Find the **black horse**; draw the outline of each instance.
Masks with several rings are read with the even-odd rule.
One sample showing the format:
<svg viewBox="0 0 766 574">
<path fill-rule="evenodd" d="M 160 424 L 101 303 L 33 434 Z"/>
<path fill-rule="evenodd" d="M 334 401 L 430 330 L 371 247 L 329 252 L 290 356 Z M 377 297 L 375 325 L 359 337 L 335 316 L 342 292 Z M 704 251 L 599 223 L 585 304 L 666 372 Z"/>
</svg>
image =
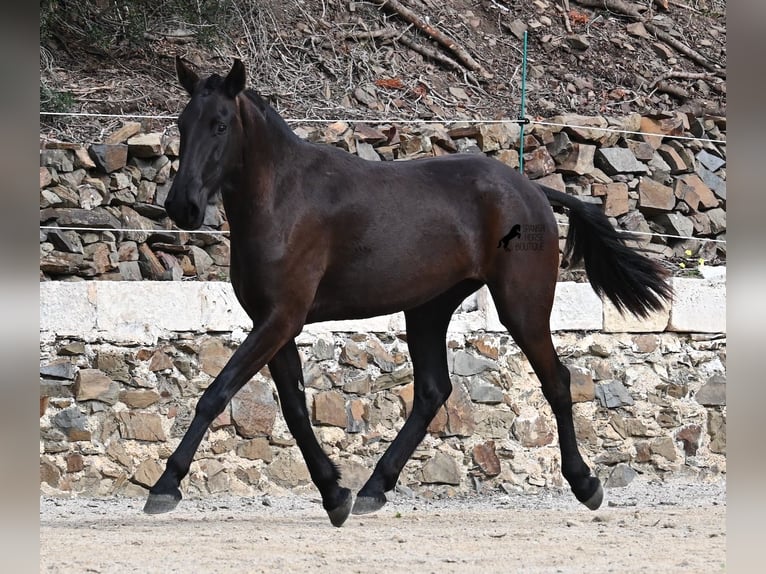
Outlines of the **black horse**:
<svg viewBox="0 0 766 574">
<path fill-rule="evenodd" d="M 244 65 L 237 59 L 226 77 L 214 74 L 202 80 L 176 57 L 177 78 L 192 98 L 179 117 L 181 163 L 165 205 L 169 215 L 181 228 L 196 229 L 202 224 L 206 206 L 220 190 L 230 227 L 232 284 L 238 300 L 254 323 L 251 332 L 199 400 L 192 423 L 148 496 L 144 509 L 148 514 L 171 511 L 181 499 L 179 486 L 210 423 L 254 374 L 267 364 L 278 392 L 285 420 L 300 449 L 332 524 L 339 527 L 352 511 L 358 515 L 379 510 L 434 416 L 451 392 L 445 337 L 452 313 L 468 295 L 487 284 L 501 320 L 532 365 L 556 418 L 560 443 L 562 472 L 577 499 L 593 510 L 600 506 L 603 490 L 578 451 L 573 423 L 568 369 L 559 361 L 548 328 L 559 264 L 558 232 L 551 203 L 568 208 L 570 223 L 565 251 L 573 263 L 583 259 L 592 286 L 621 309 L 642 317 L 662 307 L 672 294 L 661 266 L 630 249 L 599 208 L 533 182 L 495 159 L 465 154 L 403 162 L 369 162 L 331 146 L 311 144 L 297 137 L 273 108 L 246 86 Z M 316 440 L 306 408 L 301 363 L 294 339 L 306 323 L 377 316 L 404 310 L 408 345 L 414 369 L 414 402 L 410 416 L 354 500 L 350 490 L 339 486 L 339 471 Z M 510 225 L 537 231 L 532 248 L 507 251 L 496 247 Z"/>
</svg>

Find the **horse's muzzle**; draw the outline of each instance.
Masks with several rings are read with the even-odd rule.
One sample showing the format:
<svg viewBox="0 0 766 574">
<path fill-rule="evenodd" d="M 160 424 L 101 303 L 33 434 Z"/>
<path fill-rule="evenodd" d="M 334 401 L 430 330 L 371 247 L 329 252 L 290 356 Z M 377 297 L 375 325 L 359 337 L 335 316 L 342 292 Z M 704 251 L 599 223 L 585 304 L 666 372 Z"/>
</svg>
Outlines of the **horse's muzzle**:
<svg viewBox="0 0 766 574">
<path fill-rule="evenodd" d="M 164 205 L 169 217 L 179 227 L 186 230 L 196 230 L 201 226 L 204 220 L 205 210 L 204 206 L 195 201 L 188 198 L 188 194 L 180 194 L 174 185 L 173 185 Z"/>
</svg>

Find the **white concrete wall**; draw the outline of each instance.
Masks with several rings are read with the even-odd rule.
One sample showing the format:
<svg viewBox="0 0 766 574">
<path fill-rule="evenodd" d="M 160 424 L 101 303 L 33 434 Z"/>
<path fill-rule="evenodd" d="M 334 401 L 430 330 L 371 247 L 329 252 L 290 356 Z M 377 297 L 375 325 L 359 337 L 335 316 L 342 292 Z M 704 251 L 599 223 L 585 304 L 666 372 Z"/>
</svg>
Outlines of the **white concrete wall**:
<svg viewBox="0 0 766 574">
<path fill-rule="evenodd" d="M 73 336 L 86 340 L 107 339 L 118 342 L 155 343 L 160 337 L 179 331 L 203 332 L 216 331 L 248 331 L 253 324 L 237 302 L 230 284 L 218 282 L 141 282 L 40 282 L 40 332 L 43 339 L 55 336 Z M 715 279 L 674 278 L 675 300 L 667 309 L 644 320 L 621 316 L 611 303 L 603 303 L 587 283 L 558 282 L 550 324 L 553 331 L 656 332 L 667 330 L 678 332 L 726 333 L 725 292 L 725 275 Z M 455 314 L 450 325 L 452 332 L 505 331 L 487 291 L 484 287 L 476 296 L 477 310 Z M 360 320 L 326 322 L 307 325 L 304 332 L 387 332 L 405 330 L 403 313 Z"/>
</svg>

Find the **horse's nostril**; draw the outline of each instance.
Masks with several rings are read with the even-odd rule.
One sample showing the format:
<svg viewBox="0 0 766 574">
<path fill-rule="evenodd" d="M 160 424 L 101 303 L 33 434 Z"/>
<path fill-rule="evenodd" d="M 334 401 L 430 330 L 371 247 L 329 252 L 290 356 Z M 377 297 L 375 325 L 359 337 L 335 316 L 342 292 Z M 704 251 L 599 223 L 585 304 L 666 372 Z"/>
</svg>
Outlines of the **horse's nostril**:
<svg viewBox="0 0 766 574">
<path fill-rule="evenodd" d="M 200 213 L 200 209 L 198 205 L 191 203 L 188 208 L 189 220 L 192 222 L 196 222 L 198 219 Z"/>
</svg>

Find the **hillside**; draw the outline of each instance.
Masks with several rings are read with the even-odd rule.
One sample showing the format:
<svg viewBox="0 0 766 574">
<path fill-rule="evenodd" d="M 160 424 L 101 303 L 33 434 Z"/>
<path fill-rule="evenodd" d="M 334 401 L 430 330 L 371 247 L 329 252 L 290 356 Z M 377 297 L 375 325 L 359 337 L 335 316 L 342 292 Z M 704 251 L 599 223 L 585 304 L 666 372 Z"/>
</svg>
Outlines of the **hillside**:
<svg viewBox="0 0 766 574">
<path fill-rule="evenodd" d="M 236 56 L 246 63 L 252 84 L 288 118 L 326 118 L 479 119 L 520 116 L 523 34 L 527 30 L 527 116 L 547 117 L 562 113 L 617 115 L 682 109 L 721 116 L 726 114 L 726 21 L 724 0 L 658 0 L 637 4 L 615 0 L 539 0 L 517 4 L 501 0 L 404 0 L 400 2 L 331 0 L 305 2 L 289 0 L 197 2 L 195 8 L 179 0 L 122 2 L 68 2 L 65 10 L 59 1 L 51 0 L 41 6 L 41 110 L 53 111 L 128 114 L 178 114 L 184 103 L 184 94 L 175 81 L 173 58 L 177 53 L 199 67 L 200 73 L 227 71 Z M 65 118 L 41 116 L 41 135 L 46 139 L 92 142 L 120 124 L 115 118 Z M 155 129 L 173 122 L 158 119 Z M 423 32 L 416 24 L 431 25 Z"/>
</svg>

